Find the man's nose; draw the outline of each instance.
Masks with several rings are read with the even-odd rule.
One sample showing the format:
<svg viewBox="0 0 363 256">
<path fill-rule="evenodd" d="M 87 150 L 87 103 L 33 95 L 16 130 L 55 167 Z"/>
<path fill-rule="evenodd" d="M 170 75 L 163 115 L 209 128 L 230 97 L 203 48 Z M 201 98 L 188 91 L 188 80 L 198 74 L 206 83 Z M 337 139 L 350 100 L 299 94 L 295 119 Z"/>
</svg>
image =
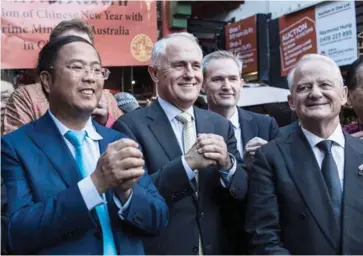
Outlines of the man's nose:
<svg viewBox="0 0 363 256">
<path fill-rule="evenodd" d="M 184 72 L 185 77 L 190 78 L 192 78 L 194 76 L 194 72 L 193 68 L 191 64 L 187 64 L 186 68 L 185 69 L 185 74 Z"/>
<path fill-rule="evenodd" d="M 310 95 L 309 93 L 310 98 L 318 98 L 322 97 L 322 92 L 321 88 L 317 85 L 313 85 L 311 90 Z"/>
</svg>

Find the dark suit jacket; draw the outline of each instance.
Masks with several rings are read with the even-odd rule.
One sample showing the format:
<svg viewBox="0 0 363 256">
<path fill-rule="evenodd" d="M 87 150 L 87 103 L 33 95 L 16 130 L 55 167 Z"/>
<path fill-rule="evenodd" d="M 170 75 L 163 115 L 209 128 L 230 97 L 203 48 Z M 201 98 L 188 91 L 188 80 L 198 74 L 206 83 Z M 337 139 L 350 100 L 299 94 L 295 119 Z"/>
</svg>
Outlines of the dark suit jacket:
<svg viewBox="0 0 363 256">
<path fill-rule="evenodd" d="M 251 238 L 250 245 L 250 252 L 254 254 L 316 254 L 320 255 L 329 254 L 363 254 L 363 172 L 358 170 L 358 166 L 363 164 L 363 142 L 345 133 L 345 140 L 344 193 L 342 207 L 342 231 L 338 229 L 333 213 L 332 206 L 324 180 L 313 152 L 302 130 L 298 129 L 297 131 L 277 139 L 264 146 L 257 151 L 255 164 L 249 176 L 248 208 L 247 212 L 246 229 Z M 342 242 L 338 240 L 341 231 Z"/>
<path fill-rule="evenodd" d="M 81 180 L 77 165 L 60 133 L 50 116 L 47 112 L 43 117 L 26 125 L 11 133 L 2 137 L 1 161 L 3 178 L 6 185 L 10 218 L 9 223 L 9 241 L 13 253 L 21 254 L 102 254 L 103 248 L 98 220 L 94 210 L 88 211 L 77 184 Z M 150 176 L 144 175 L 133 188 L 133 196 L 124 220 L 120 219 L 110 193 L 106 193 L 111 221 L 117 249 L 120 254 L 142 254 L 144 250 L 139 234 L 154 234 L 167 224 L 167 207 L 164 201 L 155 188 Z M 97 131 L 103 138 L 99 143 L 101 155 L 105 150 L 108 144 L 126 136 L 94 123 Z"/>
<path fill-rule="evenodd" d="M 264 115 L 256 113 L 239 108 L 238 107 L 239 120 L 241 127 L 241 134 L 242 138 L 243 148 L 244 149 L 248 141 L 255 137 L 259 137 L 267 141 L 269 141 L 277 137 L 279 128 L 274 118 Z"/>
<path fill-rule="evenodd" d="M 167 229 L 162 231 L 161 235 L 157 238 L 144 241 L 147 254 L 196 254 L 198 250 L 198 226 L 200 227 L 202 240 L 205 254 L 226 254 L 232 249 L 228 244 L 228 227 L 224 224 L 228 217 L 230 202 L 243 199 L 246 193 L 247 175 L 240 165 L 241 160 L 238 154 L 232 124 L 218 114 L 194 107 L 197 133 L 212 133 L 220 135 L 225 139 L 229 152 L 234 155 L 238 163 L 237 169 L 234 175 L 229 189 L 223 188 L 220 182 L 220 174 L 216 166 L 199 170 L 199 185 L 198 200 L 194 195 L 194 189 L 189 180 L 182 164 L 181 157 L 182 153 L 168 118 L 158 102 L 149 107 L 134 111 L 115 121 L 114 128 L 123 132 L 136 140 L 142 148 L 147 167 L 153 178 L 157 187 L 169 206 L 170 217 Z"/>
<path fill-rule="evenodd" d="M 238 107 L 239 121 L 241 127 L 242 147 L 244 149 L 246 145 L 251 139 L 255 137 L 259 137 L 267 141 L 271 141 L 277 137 L 279 129 L 277 124 L 274 118 L 264 115 L 245 110 Z M 231 246 L 235 246 L 237 247 L 231 250 L 236 254 L 247 254 L 248 240 L 247 236 L 244 231 L 244 223 L 246 207 L 245 199 L 242 204 L 237 204 L 230 210 L 228 221 L 228 225 L 232 227 L 231 231 L 230 240 L 235 242 L 231 242 Z M 250 157 L 244 161 L 248 169 L 253 163 L 254 158 Z"/>
<path fill-rule="evenodd" d="M 299 122 L 297 119 L 295 122 L 294 120 L 294 122 L 290 124 L 279 128 L 279 136 L 278 134 L 279 138 L 281 136 L 287 135 L 295 131 L 300 127 Z"/>
</svg>

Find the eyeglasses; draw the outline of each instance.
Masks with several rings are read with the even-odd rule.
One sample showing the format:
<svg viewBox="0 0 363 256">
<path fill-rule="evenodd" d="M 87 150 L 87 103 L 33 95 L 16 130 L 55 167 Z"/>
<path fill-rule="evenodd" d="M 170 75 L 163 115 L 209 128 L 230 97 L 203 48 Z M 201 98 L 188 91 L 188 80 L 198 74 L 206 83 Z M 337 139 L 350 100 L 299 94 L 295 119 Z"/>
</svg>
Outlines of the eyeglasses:
<svg viewBox="0 0 363 256">
<path fill-rule="evenodd" d="M 69 70 L 70 70 L 73 76 L 76 77 L 83 77 L 87 74 L 93 74 L 96 79 L 102 80 L 106 80 L 108 79 L 111 72 L 106 68 L 100 67 L 91 67 L 80 65 L 66 65 L 65 67 Z M 55 67 L 51 67 L 52 69 Z"/>
</svg>

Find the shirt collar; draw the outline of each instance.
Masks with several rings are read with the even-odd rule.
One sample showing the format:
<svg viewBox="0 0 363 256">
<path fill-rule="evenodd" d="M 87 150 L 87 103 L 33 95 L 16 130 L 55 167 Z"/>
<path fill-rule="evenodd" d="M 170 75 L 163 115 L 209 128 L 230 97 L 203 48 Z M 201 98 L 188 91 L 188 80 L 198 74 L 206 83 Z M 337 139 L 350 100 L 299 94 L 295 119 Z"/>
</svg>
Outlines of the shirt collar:
<svg viewBox="0 0 363 256">
<path fill-rule="evenodd" d="M 193 106 L 192 106 L 185 111 L 183 111 L 179 109 L 173 105 L 163 99 L 159 96 L 157 99 L 160 105 L 166 114 L 168 118 L 169 121 L 171 121 L 178 115 L 183 112 L 186 112 L 191 115 L 193 120 L 195 119 L 194 115 L 194 111 Z"/>
<path fill-rule="evenodd" d="M 326 140 L 331 140 L 343 148 L 345 147 L 345 138 L 342 129 L 341 125 L 339 124 L 334 131 Z M 312 149 L 313 148 L 317 145 L 317 144 L 325 139 L 318 136 L 305 129 L 301 126 L 301 128 L 307 139 Z"/>
<path fill-rule="evenodd" d="M 239 116 L 237 107 L 235 107 L 235 111 L 233 115 L 229 118 L 229 120 L 232 124 L 234 128 L 234 129 L 238 129 L 240 127 Z"/>
<path fill-rule="evenodd" d="M 98 140 L 102 140 L 103 138 L 96 130 L 92 123 L 92 121 L 91 117 L 90 117 L 85 126 L 81 131 L 85 131 L 86 132 L 86 136 L 95 141 Z M 63 124 L 54 116 L 50 110 L 48 110 L 49 113 L 51 117 L 55 123 L 57 127 L 62 135 L 63 137 L 70 129 Z"/>
</svg>

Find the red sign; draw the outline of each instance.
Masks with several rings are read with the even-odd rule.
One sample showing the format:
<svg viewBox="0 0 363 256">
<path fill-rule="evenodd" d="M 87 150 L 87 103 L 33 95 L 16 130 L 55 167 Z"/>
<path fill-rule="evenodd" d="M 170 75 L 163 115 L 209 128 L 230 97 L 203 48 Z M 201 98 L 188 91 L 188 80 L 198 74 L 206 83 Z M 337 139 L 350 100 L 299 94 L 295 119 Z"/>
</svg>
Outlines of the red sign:
<svg viewBox="0 0 363 256">
<path fill-rule="evenodd" d="M 60 21 L 78 18 L 85 20 L 91 25 L 95 36 L 95 45 L 101 56 L 104 66 L 120 66 L 149 65 L 152 47 L 157 38 L 156 1 L 151 0 L 139 1 L 117 1 L 105 0 L 101 1 L 49 0 L 27 1 L 2 1 L 1 26 L 2 30 L 1 39 L 1 66 L 6 69 L 27 68 L 35 68 L 38 53 L 47 41 L 52 30 Z"/>
<path fill-rule="evenodd" d="M 283 16 L 279 18 L 280 38 L 281 71 L 281 76 L 287 76 L 288 72 L 294 67 L 303 55 L 317 52 L 316 30 L 315 21 L 315 11 L 314 7 L 313 7 L 292 15 Z"/>
<path fill-rule="evenodd" d="M 254 15 L 238 22 L 227 25 L 225 29 L 226 39 L 226 49 L 237 55 L 242 59 L 243 63 L 242 73 L 244 74 L 258 71 L 258 62 L 257 41 L 256 20 L 256 16 Z"/>
</svg>

